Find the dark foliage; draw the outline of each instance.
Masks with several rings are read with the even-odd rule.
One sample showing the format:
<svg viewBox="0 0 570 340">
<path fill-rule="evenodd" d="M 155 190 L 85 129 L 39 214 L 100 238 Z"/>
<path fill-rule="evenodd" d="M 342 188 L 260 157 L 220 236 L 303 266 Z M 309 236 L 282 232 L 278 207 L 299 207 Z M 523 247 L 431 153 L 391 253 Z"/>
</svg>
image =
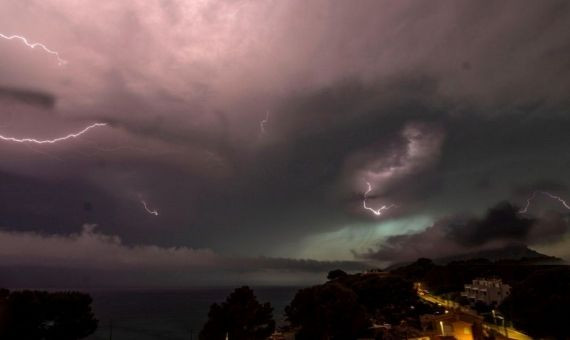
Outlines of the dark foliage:
<svg viewBox="0 0 570 340">
<path fill-rule="evenodd" d="M 351 288 L 357 295 L 359 299 L 359 303 L 365 307 L 369 315 L 388 323 L 392 324 L 396 324 L 405 319 L 411 314 L 415 315 L 415 311 L 411 313 L 410 307 L 420 305 L 418 297 L 411 281 L 406 280 L 396 276 L 360 275 L 347 280 L 345 284 Z"/>
<path fill-rule="evenodd" d="M 297 339 L 352 339 L 356 338 L 364 332 L 369 327 L 370 323 L 364 307 L 358 301 L 358 295 L 352 290 L 335 281 L 324 285 L 301 289 L 296 295 L 290 306 L 286 306 L 286 314 L 288 319 L 292 325 L 301 327 L 297 335 Z"/>
<path fill-rule="evenodd" d="M 297 339 L 344 339 L 348 340 L 366 336 L 370 336 L 370 328 L 372 321 L 396 325 L 405 322 L 417 325 L 419 315 L 428 312 L 429 307 L 419 300 L 411 282 L 400 277 L 379 273 L 374 274 L 360 274 L 343 276 L 324 284 L 299 290 L 291 303 L 285 310 L 287 318 L 293 327 L 297 329 Z"/>
<path fill-rule="evenodd" d="M 94 317 L 91 308 L 92 299 L 88 294 L 76 292 L 60 292 L 50 293 L 42 291 L 24 291 L 10 292 L 3 289 L 0 293 L 0 338 L 8 340 L 24 339 L 29 340 L 75 340 L 85 338 L 96 330 L 98 322 Z"/>
<path fill-rule="evenodd" d="M 348 274 L 342 270 L 338 269 L 334 270 L 333 270 L 328 273 L 327 278 L 329 280 L 334 280 L 339 278 L 346 277 Z"/>
<path fill-rule="evenodd" d="M 430 271 L 437 267 L 431 259 L 424 258 L 420 258 L 412 263 L 408 265 L 397 268 L 390 271 L 407 279 L 415 282 L 423 280 Z"/>
<path fill-rule="evenodd" d="M 230 295 L 221 305 L 214 303 L 210 308 L 208 316 L 208 320 L 201 331 L 199 337 L 202 340 L 222 340 L 226 338 L 226 334 L 233 340 L 265 340 L 275 331 L 275 324 L 272 313 L 273 309 L 269 303 L 260 304 L 255 296 L 253 291 L 247 286 L 235 289 Z"/>
<path fill-rule="evenodd" d="M 427 259 L 420 259 L 409 265 L 392 270 L 391 273 L 415 282 L 419 281 L 434 294 L 442 294 L 452 292 L 462 291 L 465 283 L 468 283 L 479 277 L 497 277 L 501 279 L 512 286 L 524 280 L 529 277 L 534 273 L 554 268 L 564 268 L 567 266 L 555 264 L 551 265 L 541 264 L 536 264 L 528 259 L 496 261 L 494 262 L 484 259 L 474 259 L 466 261 L 460 261 L 452 262 L 446 265 L 438 265 Z"/>
<path fill-rule="evenodd" d="M 561 267 L 535 273 L 521 283 L 513 288 L 511 295 L 500 305 L 500 310 L 513 322 L 515 327 L 522 329 L 535 338 L 552 337 L 559 339 L 568 339 L 569 335 L 570 315 L 568 311 L 570 304 L 570 269 Z"/>
<path fill-rule="evenodd" d="M 489 315 L 492 311 L 493 307 L 488 305 L 485 303 L 481 301 L 475 301 L 475 302 L 472 306 L 473 309 L 480 315 Z"/>
</svg>

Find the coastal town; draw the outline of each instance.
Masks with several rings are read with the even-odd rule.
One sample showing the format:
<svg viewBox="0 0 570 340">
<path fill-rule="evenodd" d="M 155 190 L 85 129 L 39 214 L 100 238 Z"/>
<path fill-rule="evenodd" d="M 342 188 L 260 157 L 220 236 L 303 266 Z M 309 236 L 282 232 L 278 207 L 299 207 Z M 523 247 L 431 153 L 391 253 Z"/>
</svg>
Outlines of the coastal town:
<svg viewBox="0 0 570 340">
<path fill-rule="evenodd" d="M 559 312 L 569 298 L 568 283 L 570 268 L 563 262 L 554 263 L 550 257 L 539 255 L 543 257 L 492 261 L 484 259 L 457 261 L 444 265 L 438 265 L 427 259 L 420 259 L 413 263 L 387 271 L 376 269 L 354 274 L 348 274 L 340 270 L 330 271 L 326 284 L 301 289 L 286 310 L 286 323 L 276 328 L 269 338 L 273 340 L 316 339 L 359 339 L 458 340 L 508 340 L 557 339 L 564 336 L 566 329 L 556 321 L 562 317 Z M 540 306 L 544 301 L 550 301 L 549 309 Z M 489 276 L 478 276 L 487 272 Z M 207 323 L 203 331 L 208 329 Z"/>
</svg>

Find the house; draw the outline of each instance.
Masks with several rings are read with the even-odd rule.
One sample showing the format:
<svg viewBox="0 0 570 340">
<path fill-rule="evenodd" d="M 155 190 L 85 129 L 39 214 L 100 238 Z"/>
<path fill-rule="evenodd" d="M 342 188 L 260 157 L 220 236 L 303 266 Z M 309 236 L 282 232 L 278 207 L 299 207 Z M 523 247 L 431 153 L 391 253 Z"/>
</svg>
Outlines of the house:
<svg viewBox="0 0 570 340">
<path fill-rule="evenodd" d="M 471 284 L 464 284 L 465 291 L 460 294 L 463 296 L 475 301 L 480 301 L 488 305 L 499 305 L 506 297 L 510 295 L 511 287 L 507 284 L 503 283 L 501 279 L 474 279 Z"/>
<path fill-rule="evenodd" d="M 421 316 L 420 318 L 422 329 L 421 337 L 411 338 L 409 340 L 441 340 L 445 339 L 468 340 L 483 340 L 483 317 L 459 311 L 452 311 L 439 315 L 434 315 L 430 314 Z"/>
</svg>

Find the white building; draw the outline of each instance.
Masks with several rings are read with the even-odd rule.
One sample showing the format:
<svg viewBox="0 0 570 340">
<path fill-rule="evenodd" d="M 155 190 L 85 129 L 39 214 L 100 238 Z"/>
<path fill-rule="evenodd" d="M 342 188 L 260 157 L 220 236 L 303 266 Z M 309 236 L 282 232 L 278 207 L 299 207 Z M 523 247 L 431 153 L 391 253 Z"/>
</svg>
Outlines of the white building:
<svg viewBox="0 0 570 340">
<path fill-rule="evenodd" d="M 510 296 L 511 288 L 508 284 L 503 283 L 501 279 L 474 279 L 471 284 L 464 284 L 465 291 L 461 293 L 461 295 L 476 301 L 481 301 L 489 305 L 493 304 L 498 305 L 508 296 Z"/>
</svg>

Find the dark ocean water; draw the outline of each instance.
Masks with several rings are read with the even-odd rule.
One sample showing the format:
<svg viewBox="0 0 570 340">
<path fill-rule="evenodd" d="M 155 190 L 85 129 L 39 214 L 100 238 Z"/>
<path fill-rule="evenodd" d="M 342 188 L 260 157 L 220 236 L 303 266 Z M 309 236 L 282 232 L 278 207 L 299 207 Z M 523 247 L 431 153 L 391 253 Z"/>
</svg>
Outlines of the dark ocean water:
<svg viewBox="0 0 570 340">
<path fill-rule="evenodd" d="M 106 340 L 110 339 L 117 340 L 139 340 L 162 339 L 176 340 L 198 339 L 198 334 L 207 317 L 210 305 L 215 302 L 222 302 L 235 288 L 207 288 L 205 289 L 170 290 L 133 290 L 111 291 L 93 291 L 89 292 L 93 298 L 93 306 L 94 312 L 99 321 L 99 326 L 96 332 L 86 339 L 93 340 Z M 274 309 L 274 317 L 279 325 L 284 321 L 283 310 L 290 302 L 299 288 L 287 287 L 253 287 L 255 294 L 260 302 L 270 302 Z"/>
</svg>

